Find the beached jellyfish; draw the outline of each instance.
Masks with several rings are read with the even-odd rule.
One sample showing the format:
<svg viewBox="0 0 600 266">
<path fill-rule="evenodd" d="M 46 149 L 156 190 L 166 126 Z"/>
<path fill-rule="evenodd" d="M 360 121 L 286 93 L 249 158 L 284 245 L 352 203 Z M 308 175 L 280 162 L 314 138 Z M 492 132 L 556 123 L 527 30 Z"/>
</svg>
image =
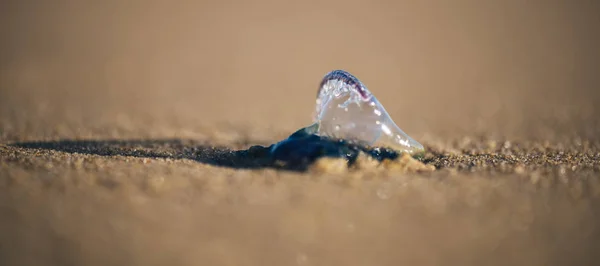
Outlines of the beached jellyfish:
<svg viewBox="0 0 600 266">
<path fill-rule="evenodd" d="M 316 109 L 313 119 L 314 124 L 304 129 L 309 133 L 331 138 L 349 140 L 358 144 L 376 147 L 386 147 L 412 154 L 422 153 L 424 149 L 422 145 L 413 139 L 400 129 L 385 110 L 383 106 L 361 81 L 349 73 L 343 70 L 335 70 L 324 76 L 317 94 Z"/>
</svg>

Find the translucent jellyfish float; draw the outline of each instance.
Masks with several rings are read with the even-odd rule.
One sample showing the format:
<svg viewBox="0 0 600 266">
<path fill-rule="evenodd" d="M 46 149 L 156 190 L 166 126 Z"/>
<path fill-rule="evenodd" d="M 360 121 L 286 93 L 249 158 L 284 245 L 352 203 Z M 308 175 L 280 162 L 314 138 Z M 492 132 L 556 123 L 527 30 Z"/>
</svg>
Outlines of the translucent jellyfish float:
<svg viewBox="0 0 600 266">
<path fill-rule="evenodd" d="M 402 152 L 406 152 L 412 154 L 424 152 L 423 146 L 405 133 L 394 122 L 383 106 L 364 84 L 348 72 L 341 70 L 334 70 L 326 75 L 321 82 L 317 95 L 316 106 L 316 111 L 313 119 L 314 123 L 310 128 L 315 134 L 332 138 L 350 140 L 367 146 L 386 147 Z"/>
<path fill-rule="evenodd" d="M 401 154 L 407 154 L 419 158 L 424 152 L 423 146 L 405 133 L 396 125 L 383 106 L 362 82 L 348 72 L 341 70 L 334 70 L 323 77 L 317 94 L 316 109 L 313 118 L 313 124 L 297 131 L 285 140 L 268 147 L 271 157 L 275 160 L 285 162 L 289 165 L 306 165 L 321 157 L 330 157 L 345 158 L 350 166 L 358 158 L 359 154 L 365 154 L 380 161 L 387 159 L 395 160 Z"/>
</svg>

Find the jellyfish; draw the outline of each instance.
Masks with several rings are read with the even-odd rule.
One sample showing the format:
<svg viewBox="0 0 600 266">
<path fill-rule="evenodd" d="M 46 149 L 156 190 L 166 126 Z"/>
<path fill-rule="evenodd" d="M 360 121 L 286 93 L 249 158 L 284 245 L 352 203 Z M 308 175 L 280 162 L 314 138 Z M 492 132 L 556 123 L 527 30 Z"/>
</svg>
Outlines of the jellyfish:
<svg viewBox="0 0 600 266">
<path fill-rule="evenodd" d="M 320 84 L 316 100 L 316 108 L 313 118 L 313 124 L 304 129 L 305 133 L 336 139 L 341 139 L 363 145 L 374 147 L 384 147 L 411 154 L 419 154 L 424 152 L 423 146 L 408 135 L 394 122 L 383 106 L 361 81 L 351 74 L 343 70 L 334 70 L 325 75 Z"/>
</svg>

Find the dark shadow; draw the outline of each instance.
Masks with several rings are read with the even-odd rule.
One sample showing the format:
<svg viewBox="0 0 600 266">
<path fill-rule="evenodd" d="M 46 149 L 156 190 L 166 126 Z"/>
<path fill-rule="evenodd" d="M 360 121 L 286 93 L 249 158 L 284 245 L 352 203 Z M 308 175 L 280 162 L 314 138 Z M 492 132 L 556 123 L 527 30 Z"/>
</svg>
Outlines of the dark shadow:
<svg viewBox="0 0 600 266">
<path fill-rule="evenodd" d="M 42 149 L 73 153 L 107 156 L 127 156 L 151 158 L 188 159 L 212 165 L 240 169 L 252 169 L 270 167 L 275 168 L 279 168 L 270 157 L 268 151 L 268 147 L 258 146 L 254 146 L 246 150 L 233 150 L 226 147 L 214 146 L 192 140 L 172 139 L 138 140 L 65 140 L 41 142 L 24 142 L 11 144 L 12 146 L 31 149 Z"/>
<path fill-rule="evenodd" d="M 126 156 L 175 159 L 188 159 L 217 166 L 241 169 L 272 168 L 299 171 L 304 171 L 319 158 L 325 157 L 344 158 L 350 166 L 355 162 L 360 154 L 365 154 L 379 161 L 387 159 L 396 159 L 400 154 L 390 149 L 370 147 L 340 139 L 332 139 L 314 134 L 314 125 L 300 129 L 284 140 L 267 147 L 257 145 L 244 150 L 234 150 L 224 147 L 217 147 L 190 140 L 173 139 L 151 140 L 67 140 L 43 142 L 27 142 L 11 144 L 14 146 L 23 148 L 52 150 L 71 153 L 89 154 L 104 156 Z"/>
</svg>

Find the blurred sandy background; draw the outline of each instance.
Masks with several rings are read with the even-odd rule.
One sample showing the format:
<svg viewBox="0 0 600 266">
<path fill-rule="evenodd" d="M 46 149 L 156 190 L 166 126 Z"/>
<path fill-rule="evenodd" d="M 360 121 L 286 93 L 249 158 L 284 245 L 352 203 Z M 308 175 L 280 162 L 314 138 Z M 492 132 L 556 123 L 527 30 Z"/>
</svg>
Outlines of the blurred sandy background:
<svg viewBox="0 0 600 266">
<path fill-rule="evenodd" d="M 283 130 L 293 130 L 309 122 L 319 80 L 330 70 L 341 68 L 355 74 L 376 94 L 403 129 L 418 138 L 427 133 L 460 135 L 492 128 L 493 134 L 536 138 L 542 126 L 556 131 L 572 130 L 592 138 L 598 126 L 597 113 L 600 47 L 598 8 L 594 1 L 532 3 L 497 1 L 442 1 L 422 3 L 387 1 L 302 2 L 284 3 L 279 1 L 223 2 L 104 1 L 101 5 L 75 1 L 2 1 L 2 92 L 1 99 L 4 138 L 47 137 L 60 132 L 49 131 L 59 123 L 85 123 L 84 132 L 93 130 L 86 125 L 115 126 L 119 120 L 177 122 L 179 127 L 189 128 L 200 124 L 223 123 L 270 126 Z M 6 123 L 7 116 L 27 113 L 25 121 Z M 31 128 L 32 133 L 11 135 Z M 36 108 L 15 108 L 29 104 Z"/>
<path fill-rule="evenodd" d="M 451 145 L 468 137 L 503 141 L 548 142 L 562 148 L 564 143 L 587 141 L 595 144 L 600 138 L 600 48 L 600 3 L 593 1 L 346 1 L 1 1 L 0 10 L 0 145 L 26 141 L 181 138 L 238 148 L 248 144 L 271 144 L 310 122 L 318 83 L 329 70 L 346 69 L 360 78 L 377 97 L 403 130 L 426 145 Z M 544 265 L 587 264 L 593 262 L 593 244 L 598 244 L 597 200 L 563 201 L 563 192 L 535 194 L 509 176 L 493 181 L 468 177 L 454 181 L 461 185 L 445 185 L 424 177 L 394 176 L 396 181 L 373 181 L 350 190 L 341 176 L 328 184 L 315 176 L 263 170 L 251 171 L 206 166 L 192 160 L 174 161 L 134 159 L 19 149 L 3 146 L 2 177 L 7 185 L 3 185 L 0 238 L 0 265 L 397 265 L 404 262 L 413 265 Z M 413 191 L 392 202 L 381 200 L 381 186 L 407 184 Z M 173 184 L 160 196 L 133 189 L 154 179 Z M 522 220 L 541 226 L 522 235 L 510 223 Z M 120 183 L 119 189 L 95 191 L 98 179 Z M 72 166 L 70 160 L 83 160 L 83 169 Z M 512 214 L 517 205 L 525 215 Z M 243 194 L 242 207 L 234 199 Z M 597 171 L 587 176 L 597 179 Z"/>
</svg>

